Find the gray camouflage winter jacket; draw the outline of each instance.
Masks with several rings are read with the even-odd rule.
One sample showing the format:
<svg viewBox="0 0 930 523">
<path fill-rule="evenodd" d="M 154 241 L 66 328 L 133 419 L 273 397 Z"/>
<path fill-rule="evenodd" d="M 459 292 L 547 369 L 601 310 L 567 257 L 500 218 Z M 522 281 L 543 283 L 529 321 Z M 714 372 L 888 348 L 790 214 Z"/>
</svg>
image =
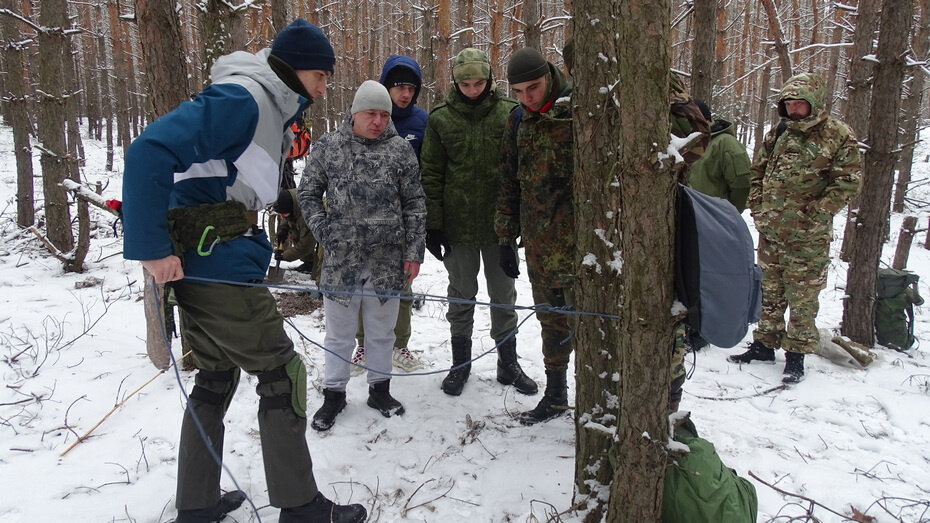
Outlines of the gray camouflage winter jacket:
<svg viewBox="0 0 930 523">
<path fill-rule="evenodd" d="M 410 144 L 398 135 L 391 122 L 377 139 L 367 139 L 353 134 L 350 116 L 338 128 L 322 136 L 312 147 L 298 190 L 300 208 L 312 233 L 325 248 L 319 288 L 338 293 L 353 291 L 361 284 L 361 276 L 366 270 L 371 273 L 372 283 L 379 294 L 395 294 L 404 288 L 406 280 L 403 270 L 404 261 L 423 262 L 425 246 L 425 196 L 420 182 L 417 158 Z M 347 294 L 329 293 L 327 297 L 346 305 L 352 298 Z"/>
</svg>

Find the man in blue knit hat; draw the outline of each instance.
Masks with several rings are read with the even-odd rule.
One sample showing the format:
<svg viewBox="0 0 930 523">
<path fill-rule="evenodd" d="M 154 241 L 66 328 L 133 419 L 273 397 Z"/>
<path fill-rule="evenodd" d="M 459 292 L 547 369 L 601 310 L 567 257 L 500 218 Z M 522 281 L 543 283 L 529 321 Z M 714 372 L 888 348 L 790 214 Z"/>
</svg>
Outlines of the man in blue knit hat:
<svg viewBox="0 0 930 523">
<path fill-rule="evenodd" d="M 268 289 L 247 284 L 262 282 L 273 251 L 265 231 L 258 227 L 257 213 L 276 201 L 284 159 L 294 137 L 288 127 L 316 96 L 323 96 L 336 59 L 331 45 L 320 29 L 300 18 L 279 32 L 271 47 L 254 54 L 240 51 L 219 58 L 211 70 L 211 85 L 196 97 L 152 123 L 127 149 L 124 172 L 124 258 L 141 261 L 158 283 L 168 282 L 178 301 L 183 335 L 198 369 L 182 424 L 178 456 L 177 523 L 217 522 L 241 504 L 245 496 L 240 490 L 220 495 L 224 429 L 223 418 L 238 384 L 241 370 L 257 376 L 260 399 L 258 417 L 269 504 L 281 508 L 279 522 L 363 522 L 368 515 L 361 505 L 336 505 L 318 492 L 306 439 L 306 370 L 285 331 L 273 297 Z"/>
</svg>

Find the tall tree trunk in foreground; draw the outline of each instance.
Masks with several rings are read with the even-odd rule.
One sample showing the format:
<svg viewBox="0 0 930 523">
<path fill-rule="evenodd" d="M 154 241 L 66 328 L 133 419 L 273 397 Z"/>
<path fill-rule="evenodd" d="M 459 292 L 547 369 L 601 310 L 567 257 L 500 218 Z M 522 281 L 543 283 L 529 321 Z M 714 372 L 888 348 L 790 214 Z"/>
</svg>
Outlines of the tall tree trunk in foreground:
<svg viewBox="0 0 930 523">
<path fill-rule="evenodd" d="M 42 171 L 47 237 L 54 247 L 66 254 L 75 246 L 66 191 L 59 184 L 68 177 L 67 146 L 65 137 L 64 104 L 64 85 L 61 73 L 63 56 L 68 45 L 64 30 L 67 24 L 67 8 L 65 0 L 45 0 L 40 7 L 39 23 L 41 27 L 37 39 L 39 46 L 39 68 L 38 120 L 37 133 L 41 150 L 40 163 Z"/>
<path fill-rule="evenodd" d="M 576 411 L 577 425 L 576 484 L 579 496 L 587 496 L 585 521 L 601 521 L 607 503 L 606 521 L 660 521 L 668 433 L 667 406 L 672 335 L 674 207 L 675 175 L 663 161 L 669 141 L 668 89 L 670 10 L 667 1 L 640 3 L 627 0 L 576 0 L 575 28 L 576 124 L 575 208 L 580 264 L 576 286 L 576 309 L 622 316 L 619 320 L 583 315 L 576 333 Z"/>
<path fill-rule="evenodd" d="M 173 3 L 160 0 L 136 0 L 135 5 L 136 20 L 142 54 L 142 60 L 146 77 L 146 90 L 149 94 L 156 118 L 170 111 L 189 98 L 190 94 L 183 41 L 178 14 Z"/>
<path fill-rule="evenodd" d="M 855 341 L 870 347 L 874 344 L 874 311 L 877 271 L 883 243 L 885 226 L 888 217 L 897 153 L 895 149 L 898 136 L 898 122 L 908 40 L 912 14 L 912 0 L 882 0 L 881 27 L 870 112 L 868 140 L 869 147 L 864 158 L 859 210 L 856 227 L 856 239 L 852 249 L 843 319 L 843 334 Z"/>
<path fill-rule="evenodd" d="M 716 36 L 716 31 L 710 29 L 716 27 L 716 20 L 717 0 L 694 0 L 694 21 L 696 27 L 701 28 L 695 32 L 692 55 L 691 84 L 691 93 L 694 97 L 704 101 L 713 108 L 712 92 L 715 80 L 714 67 Z"/>
</svg>

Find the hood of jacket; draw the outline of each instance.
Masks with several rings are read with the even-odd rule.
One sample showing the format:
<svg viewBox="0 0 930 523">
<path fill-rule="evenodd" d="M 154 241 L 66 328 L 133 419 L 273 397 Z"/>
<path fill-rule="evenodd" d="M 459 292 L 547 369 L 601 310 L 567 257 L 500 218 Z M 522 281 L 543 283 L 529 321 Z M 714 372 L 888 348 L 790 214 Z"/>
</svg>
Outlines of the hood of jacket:
<svg viewBox="0 0 930 523">
<path fill-rule="evenodd" d="M 722 134 L 729 134 L 736 137 L 735 126 L 730 122 L 722 118 L 718 118 L 713 120 L 710 128 L 712 137 L 716 137 Z"/>
<path fill-rule="evenodd" d="M 239 51 L 219 57 L 211 68 L 210 77 L 212 83 L 241 83 L 243 77 L 250 79 L 259 84 L 266 90 L 274 105 L 280 110 L 283 117 L 289 123 L 297 115 L 307 100 L 289 88 L 274 72 L 268 65 L 267 59 L 271 49 L 266 48 L 254 54 L 243 51 Z"/>
<path fill-rule="evenodd" d="M 416 106 L 418 97 L 420 93 L 422 84 L 422 73 L 419 65 L 413 58 L 403 55 L 392 55 L 386 61 L 383 67 L 379 80 L 380 83 L 384 84 L 390 71 L 398 67 L 403 67 L 409 69 L 416 75 L 419 80 L 419 84 L 415 87 L 415 92 L 410 104 L 406 108 L 401 108 L 392 103 L 393 107 L 392 114 L 392 119 L 402 119 L 410 116 Z"/>
<path fill-rule="evenodd" d="M 807 131 L 825 120 L 827 116 L 826 105 L 826 87 L 824 81 L 818 74 L 802 73 L 789 78 L 779 92 L 777 100 L 778 113 L 787 123 L 789 128 L 796 128 L 803 132 Z M 788 118 L 784 101 L 791 99 L 798 99 L 807 101 L 811 108 L 810 115 L 796 122 Z"/>
</svg>

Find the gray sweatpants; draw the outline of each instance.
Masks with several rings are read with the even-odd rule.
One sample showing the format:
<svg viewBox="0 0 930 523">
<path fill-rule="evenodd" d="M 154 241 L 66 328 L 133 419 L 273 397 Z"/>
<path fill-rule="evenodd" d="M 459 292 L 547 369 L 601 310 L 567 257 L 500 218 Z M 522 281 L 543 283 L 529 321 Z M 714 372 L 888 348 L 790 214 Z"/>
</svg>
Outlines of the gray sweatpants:
<svg viewBox="0 0 930 523">
<path fill-rule="evenodd" d="M 359 290 L 362 295 L 353 295 L 348 306 L 339 303 L 324 296 L 325 334 L 324 345 L 330 351 L 325 354 L 324 387 L 331 390 L 344 391 L 350 377 L 350 365 L 346 360 L 351 360 L 359 318 L 363 321 L 365 336 L 365 366 L 373 370 L 368 372 L 367 382 L 371 384 L 387 380 L 392 369 L 392 353 L 395 340 L 394 328 L 399 310 L 399 299 L 393 298 L 387 300 L 382 304 L 376 294 L 369 278 Z"/>
</svg>

